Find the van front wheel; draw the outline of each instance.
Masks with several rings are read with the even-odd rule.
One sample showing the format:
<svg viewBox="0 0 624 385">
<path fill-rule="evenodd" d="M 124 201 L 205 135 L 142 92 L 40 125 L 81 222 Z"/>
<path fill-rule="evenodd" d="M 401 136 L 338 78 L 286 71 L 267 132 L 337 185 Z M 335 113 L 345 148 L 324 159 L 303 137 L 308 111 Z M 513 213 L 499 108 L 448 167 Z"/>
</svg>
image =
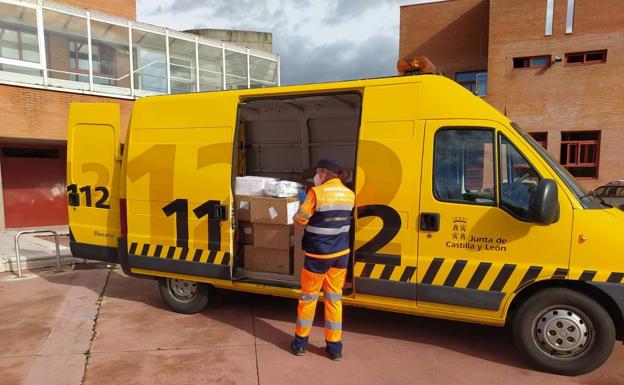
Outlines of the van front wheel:
<svg viewBox="0 0 624 385">
<path fill-rule="evenodd" d="M 176 312 L 187 314 L 192 314 L 200 312 L 205 309 L 209 302 L 213 299 L 215 290 L 213 286 L 208 284 L 203 283 L 172 278 L 159 278 L 159 290 L 165 302 Z"/>
<path fill-rule="evenodd" d="M 517 347 L 529 361 L 538 369 L 558 374 L 571 376 L 587 373 L 602 365 L 609 357 L 613 349 L 615 341 L 615 328 L 612 320 L 606 310 L 594 300 L 579 292 L 564 288 L 551 288 L 539 292 L 528 299 L 517 309 L 512 320 L 512 331 Z"/>
</svg>

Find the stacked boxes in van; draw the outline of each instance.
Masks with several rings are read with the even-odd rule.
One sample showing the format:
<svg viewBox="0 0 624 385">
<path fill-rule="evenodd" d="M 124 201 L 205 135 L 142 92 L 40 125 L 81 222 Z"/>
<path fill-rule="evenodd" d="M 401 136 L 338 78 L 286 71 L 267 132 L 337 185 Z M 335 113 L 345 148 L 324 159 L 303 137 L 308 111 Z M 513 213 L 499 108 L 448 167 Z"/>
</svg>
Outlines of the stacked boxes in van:
<svg viewBox="0 0 624 385">
<path fill-rule="evenodd" d="M 245 270 L 284 274 L 293 274 L 293 260 L 294 232 L 293 217 L 299 206 L 298 199 L 289 197 L 263 197 L 265 188 L 259 188 L 263 181 L 270 182 L 272 178 L 238 177 L 236 185 L 236 206 L 239 234 L 238 242 L 243 245 L 244 265 Z M 237 195 L 242 192 L 247 195 Z"/>
</svg>

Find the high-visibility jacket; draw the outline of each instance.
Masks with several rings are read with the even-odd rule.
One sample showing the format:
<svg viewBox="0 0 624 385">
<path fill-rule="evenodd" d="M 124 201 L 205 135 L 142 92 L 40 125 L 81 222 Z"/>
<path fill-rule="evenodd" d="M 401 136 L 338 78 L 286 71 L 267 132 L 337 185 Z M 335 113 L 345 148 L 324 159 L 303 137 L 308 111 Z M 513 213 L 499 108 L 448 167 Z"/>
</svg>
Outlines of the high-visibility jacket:
<svg viewBox="0 0 624 385">
<path fill-rule="evenodd" d="M 349 234 L 355 200 L 354 192 L 344 186 L 338 178 L 334 178 L 318 186 L 314 187 L 309 191 L 306 199 L 301 205 L 294 219 L 302 225 L 306 225 L 302 243 L 302 247 L 306 256 L 318 258 L 332 258 L 344 255 L 350 252 Z"/>
</svg>

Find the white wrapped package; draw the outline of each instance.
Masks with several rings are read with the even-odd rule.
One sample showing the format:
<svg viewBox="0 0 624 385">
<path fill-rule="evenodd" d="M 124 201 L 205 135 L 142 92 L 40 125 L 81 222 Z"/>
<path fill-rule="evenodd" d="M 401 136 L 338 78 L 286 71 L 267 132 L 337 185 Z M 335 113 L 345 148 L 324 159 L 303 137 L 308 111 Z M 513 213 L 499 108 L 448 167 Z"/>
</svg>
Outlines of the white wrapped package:
<svg viewBox="0 0 624 385">
<path fill-rule="evenodd" d="M 264 192 L 266 183 L 271 182 L 275 182 L 279 180 L 275 178 L 262 177 L 254 176 L 246 176 L 242 177 L 236 177 L 235 186 L 235 195 L 260 196 L 265 196 Z"/>
<path fill-rule="evenodd" d="M 265 183 L 264 192 L 267 196 L 283 198 L 288 197 L 296 197 L 299 191 L 304 191 L 304 186 L 296 182 L 289 181 L 283 180 L 278 181 L 269 181 Z"/>
</svg>

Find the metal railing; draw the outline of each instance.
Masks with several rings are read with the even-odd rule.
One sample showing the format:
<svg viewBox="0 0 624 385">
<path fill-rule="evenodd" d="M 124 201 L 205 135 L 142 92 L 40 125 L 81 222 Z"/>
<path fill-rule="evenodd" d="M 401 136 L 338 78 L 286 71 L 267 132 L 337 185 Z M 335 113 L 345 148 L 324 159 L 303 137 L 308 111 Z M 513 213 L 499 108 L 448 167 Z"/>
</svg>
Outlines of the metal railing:
<svg viewBox="0 0 624 385">
<path fill-rule="evenodd" d="M 57 272 L 61 270 L 60 253 L 59 240 L 57 232 L 52 230 L 24 230 L 26 231 L 21 231 L 16 234 L 14 239 L 16 255 L 16 259 L 18 278 L 22 278 L 21 256 L 20 254 L 19 239 L 22 235 L 27 234 L 38 234 L 51 233 L 54 235 L 55 239 L 56 254 Z"/>
</svg>

